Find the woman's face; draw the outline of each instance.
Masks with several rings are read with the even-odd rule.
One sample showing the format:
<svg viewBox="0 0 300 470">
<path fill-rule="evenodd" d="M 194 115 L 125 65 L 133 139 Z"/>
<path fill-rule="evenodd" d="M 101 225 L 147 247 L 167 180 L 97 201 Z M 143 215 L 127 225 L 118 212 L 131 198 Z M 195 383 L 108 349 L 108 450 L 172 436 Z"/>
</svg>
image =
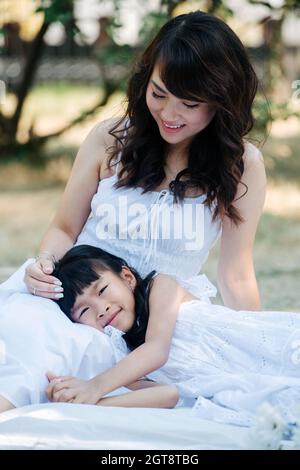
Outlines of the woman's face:
<svg viewBox="0 0 300 470">
<path fill-rule="evenodd" d="M 99 279 L 95 281 L 85 288 L 82 294 L 77 296 L 73 307 L 71 313 L 73 321 L 90 326 L 102 331 L 106 325 L 110 325 L 124 332 L 130 331 L 135 319 L 135 300 L 133 292 L 136 284 L 136 280 L 134 276 L 127 267 L 123 267 L 119 276 L 109 270 L 101 271 L 97 271 L 99 275 Z"/>
<path fill-rule="evenodd" d="M 214 116 L 215 112 L 215 108 L 211 105 L 205 102 L 192 101 L 180 99 L 170 93 L 166 88 L 160 77 L 160 73 L 158 65 L 156 65 L 150 78 L 146 93 L 146 101 L 150 112 L 157 123 L 162 138 L 171 145 L 184 144 L 189 144 L 193 137 L 205 128 L 210 122 Z"/>
</svg>

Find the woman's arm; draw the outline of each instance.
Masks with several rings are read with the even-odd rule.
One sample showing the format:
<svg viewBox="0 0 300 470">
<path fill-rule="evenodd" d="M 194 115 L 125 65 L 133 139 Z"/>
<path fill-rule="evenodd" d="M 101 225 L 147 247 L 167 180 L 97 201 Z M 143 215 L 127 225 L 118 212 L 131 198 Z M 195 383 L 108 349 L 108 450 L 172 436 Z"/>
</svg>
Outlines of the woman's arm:
<svg viewBox="0 0 300 470">
<path fill-rule="evenodd" d="M 71 173 L 55 216 L 42 240 L 40 247 L 41 252 L 47 251 L 52 253 L 59 260 L 72 245 L 73 245 L 82 229 L 89 215 L 91 199 L 96 192 L 100 177 L 100 172 L 101 166 L 107 157 L 106 151 L 108 146 L 113 143 L 108 144 L 108 130 L 112 120 L 107 120 L 95 126 L 81 145 L 73 165 Z"/>
<path fill-rule="evenodd" d="M 257 284 L 253 262 L 253 248 L 257 227 L 263 208 L 265 198 L 266 182 L 266 178 L 264 164 L 261 154 L 257 148 L 250 144 L 246 144 L 245 165 L 245 169 L 242 180 L 248 187 L 248 192 L 241 199 L 237 199 L 245 192 L 245 187 L 240 184 L 238 190 L 235 206 L 239 211 L 244 220 L 237 227 L 232 224 L 228 218 L 223 221 L 220 254 L 218 268 L 218 284 L 225 306 L 238 310 L 260 310 L 261 308 L 259 292 Z"/>
<path fill-rule="evenodd" d="M 53 258 L 59 259 L 72 247 L 83 227 L 89 215 L 91 200 L 97 189 L 99 181 L 100 170 L 107 157 L 106 149 L 112 144 L 108 136 L 108 131 L 112 124 L 110 120 L 101 123 L 94 127 L 81 146 L 75 160 L 71 173 L 56 214 L 42 240 L 39 251 L 42 255 L 41 261 L 31 264 L 26 270 L 25 280 L 27 287 L 31 289 L 35 288 L 39 295 L 51 298 L 55 298 L 53 291 L 55 278 L 51 274 L 53 270 Z"/>
<path fill-rule="evenodd" d="M 153 408 L 174 408 L 179 400 L 179 394 L 177 388 L 172 385 L 161 385 L 151 382 L 143 381 L 139 381 L 134 384 L 134 391 L 127 393 L 121 395 L 103 398 L 97 402 L 97 405 L 102 406 L 132 407 Z M 132 388 L 129 385 L 128 388 Z"/>
</svg>

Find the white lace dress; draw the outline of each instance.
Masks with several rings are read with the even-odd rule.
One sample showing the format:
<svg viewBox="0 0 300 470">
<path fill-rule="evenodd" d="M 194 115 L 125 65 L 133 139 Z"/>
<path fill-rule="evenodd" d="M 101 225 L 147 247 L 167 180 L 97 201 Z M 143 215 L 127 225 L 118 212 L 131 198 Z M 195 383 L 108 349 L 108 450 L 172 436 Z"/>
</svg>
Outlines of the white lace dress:
<svg viewBox="0 0 300 470">
<path fill-rule="evenodd" d="M 252 425 L 257 407 L 267 400 L 278 407 L 288 421 L 293 421 L 295 408 L 300 407 L 300 314 L 281 312 L 259 312 L 235 311 L 222 306 L 213 305 L 201 300 L 191 300 L 181 305 L 167 363 L 160 369 L 150 374 L 149 378 L 160 383 L 176 383 L 182 397 L 195 397 L 193 413 L 197 413 L 200 417 L 217 421 L 246 426 Z M 123 333 L 108 325 L 104 332 L 111 337 L 116 363 L 129 353 L 122 337 Z"/>
</svg>

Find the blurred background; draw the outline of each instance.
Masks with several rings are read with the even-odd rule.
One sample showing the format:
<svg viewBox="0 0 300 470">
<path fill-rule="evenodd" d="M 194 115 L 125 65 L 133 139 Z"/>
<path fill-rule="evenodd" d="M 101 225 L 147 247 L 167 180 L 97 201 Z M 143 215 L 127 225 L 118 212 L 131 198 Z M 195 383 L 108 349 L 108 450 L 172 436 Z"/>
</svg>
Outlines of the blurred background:
<svg viewBox="0 0 300 470">
<path fill-rule="evenodd" d="M 230 0 L 226 1 L 116 0 L 0 0 L 0 282 L 4 279 L 29 257 L 36 255 L 41 237 L 54 213 L 66 182 L 78 147 L 94 124 L 107 117 L 120 115 L 124 106 L 126 82 L 136 56 L 165 21 L 173 16 L 198 9 L 213 13 L 226 21 L 239 36 L 246 46 L 261 83 L 255 106 L 256 126 L 250 136 L 262 149 L 267 169 L 268 183 L 267 198 L 255 245 L 255 264 L 264 309 L 299 310 L 300 264 L 300 162 L 299 155 L 300 133 L 300 0 L 280 1 Z M 216 245 L 203 271 L 215 282 L 218 250 Z"/>
</svg>

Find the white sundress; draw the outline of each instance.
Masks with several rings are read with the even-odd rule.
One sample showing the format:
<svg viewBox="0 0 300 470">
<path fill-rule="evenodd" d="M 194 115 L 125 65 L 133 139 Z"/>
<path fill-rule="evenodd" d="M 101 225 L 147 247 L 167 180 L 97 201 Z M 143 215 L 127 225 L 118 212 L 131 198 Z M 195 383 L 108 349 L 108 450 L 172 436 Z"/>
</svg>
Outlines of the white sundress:
<svg viewBox="0 0 300 470">
<path fill-rule="evenodd" d="M 168 360 L 164 366 L 147 376 L 151 379 L 161 384 L 170 383 L 176 384 L 182 397 L 195 398 L 195 403 L 192 412 L 205 419 L 243 426 L 253 425 L 257 409 L 265 400 L 276 406 L 288 422 L 295 422 L 295 415 L 299 416 L 300 396 L 300 314 L 283 312 L 257 312 L 237 311 L 221 306 L 215 305 L 199 300 L 192 300 L 181 304 L 173 336 Z M 129 353 L 121 331 L 107 325 L 105 332 L 111 339 L 116 363 Z"/>
</svg>

